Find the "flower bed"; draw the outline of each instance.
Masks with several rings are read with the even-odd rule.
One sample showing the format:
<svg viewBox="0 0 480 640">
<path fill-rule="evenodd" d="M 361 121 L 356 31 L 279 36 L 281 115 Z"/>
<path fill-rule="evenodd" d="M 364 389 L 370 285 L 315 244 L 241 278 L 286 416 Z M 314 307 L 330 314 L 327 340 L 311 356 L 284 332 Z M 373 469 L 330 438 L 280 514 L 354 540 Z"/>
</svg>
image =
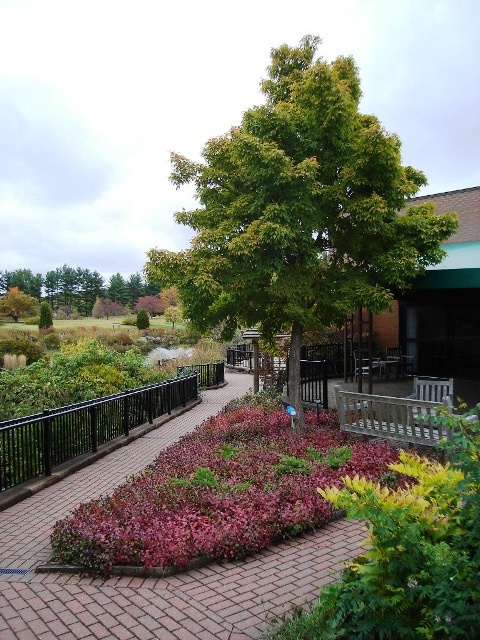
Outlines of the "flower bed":
<svg viewBox="0 0 480 640">
<path fill-rule="evenodd" d="M 290 418 L 285 411 L 246 407 L 219 414 L 205 422 L 192 433 L 164 450 L 149 467 L 120 486 L 110 495 L 81 505 L 68 517 L 56 523 L 52 536 L 55 561 L 60 564 L 81 566 L 97 572 L 108 573 L 114 565 L 141 567 L 185 567 L 193 560 L 201 556 L 214 560 L 239 558 L 268 547 L 276 541 L 322 525 L 332 519 L 332 506 L 317 493 L 317 487 L 343 486 L 341 476 L 357 474 L 370 479 L 378 479 L 388 472 L 387 464 L 398 459 L 396 451 L 384 442 L 368 443 L 339 431 L 336 412 L 321 413 L 321 424 L 316 425 L 316 414 L 307 415 L 307 427 L 300 432 L 292 431 Z"/>
</svg>

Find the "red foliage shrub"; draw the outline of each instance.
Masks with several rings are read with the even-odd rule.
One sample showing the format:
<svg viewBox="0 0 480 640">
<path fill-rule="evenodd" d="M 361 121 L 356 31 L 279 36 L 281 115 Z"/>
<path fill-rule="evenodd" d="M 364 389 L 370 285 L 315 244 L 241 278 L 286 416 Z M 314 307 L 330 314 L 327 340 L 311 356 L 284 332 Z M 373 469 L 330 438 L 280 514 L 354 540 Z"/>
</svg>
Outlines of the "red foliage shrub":
<svg viewBox="0 0 480 640">
<path fill-rule="evenodd" d="M 119 487 L 110 495 L 79 506 L 72 515 L 56 523 L 52 536 L 52 546 L 59 562 L 84 566 L 106 573 L 114 565 L 185 567 L 194 558 L 204 555 L 212 559 L 240 558 L 269 546 L 278 540 L 324 524 L 332 518 L 332 507 L 316 492 L 317 487 L 342 486 L 341 476 L 360 474 L 372 479 L 379 478 L 387 471 L 386 465 L 398 457 L 386 443 L 366 443 L 339 431 L 336 412 L 322 412 L 318 425 L 316 413 L 307 414 L 307 425 L 302 432 L 292 431 L 289 415 L 285 412 L 244 407 L 210 418 L 194 431 L 163 451 L 148 468 Z M 352 447 L 350 459 L 335 469 L 328 462 L 328 452 L 346 446 Z"/>
</svg>

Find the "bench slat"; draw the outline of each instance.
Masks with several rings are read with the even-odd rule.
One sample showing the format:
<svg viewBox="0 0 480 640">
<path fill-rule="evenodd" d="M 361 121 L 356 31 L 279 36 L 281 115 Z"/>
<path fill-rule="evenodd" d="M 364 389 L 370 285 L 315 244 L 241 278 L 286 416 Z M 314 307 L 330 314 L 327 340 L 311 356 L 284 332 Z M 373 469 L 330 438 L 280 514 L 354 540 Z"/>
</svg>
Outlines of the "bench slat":
<svg viewBox="0 0 480 640">
<path fill-rule="evenodd" d="M 334 388 L 341 429 L 347 431 L 365 435 L 385 437 L 405 442 L 432 446 L 442 438 L 451 439 L 451 431 L 443 426 L 429 420 L 423 420 L 420 416 L 436 416 L 436 410 L 443 403 L 412 399 L 374 395 L 342 390 L 338 384 Z"/>
</svg>

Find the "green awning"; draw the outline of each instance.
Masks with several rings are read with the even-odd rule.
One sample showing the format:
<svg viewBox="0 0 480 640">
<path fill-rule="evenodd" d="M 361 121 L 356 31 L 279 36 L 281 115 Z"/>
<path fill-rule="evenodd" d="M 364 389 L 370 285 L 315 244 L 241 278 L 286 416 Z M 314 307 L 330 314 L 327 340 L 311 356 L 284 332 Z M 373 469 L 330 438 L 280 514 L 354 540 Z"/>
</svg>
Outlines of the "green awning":
<svg viewBox="0 0 480 640">
<path fill-rule="evenodd" d="M 456 243 L 441 245 L 447 254 L 443 261 L 437 265 L 428 267 L 426 274 L 416 279 L 412 289 L 435 289 L 480 288 L 480 241 L 474 242 Z"/>
</svg>

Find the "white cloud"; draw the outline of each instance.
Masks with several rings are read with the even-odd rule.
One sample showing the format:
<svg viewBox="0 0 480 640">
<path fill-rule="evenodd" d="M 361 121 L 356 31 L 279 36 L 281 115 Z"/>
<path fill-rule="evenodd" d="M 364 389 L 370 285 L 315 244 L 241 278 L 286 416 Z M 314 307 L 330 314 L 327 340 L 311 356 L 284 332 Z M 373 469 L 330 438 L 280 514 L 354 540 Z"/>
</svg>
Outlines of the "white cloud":
<svg viewBox="0 0 480 640">
<path fill-rule="evenodd" d="M 480 181 L 478 106 L 479 102 L 478 37 L 480 6 L 476 0 L 429 0 L 299 0 L 294 4 L 279 0 L 231 2 L 212 0 L 167 3 L 151 0 L 0 0 L 0 227 L 0 269 L 30 268 L 43 273 L 64 263 L 100 271 L 107 275 L 118 271 L 127 275 L 142 269 L 146 251 L 155 246 L 176 250 L 186 247 L 192 233 L 173 222 L 174 211 L 195 206 L 191 189 L 176 191 L 169 182 L 169 152 L 175 150 L 197 160 L 206 141 L 238 123 L 244 110 L 261 101 L 259 82 L 265 76 L 271 48 L 285 42 L 295 45 L 305 33 L 319 34 L 324 42 L 318 53 L 327 59 L 352 54 L 359 67 L 363 92 L 362 110 L 376 114 L 387 129 L 401 136 L 404 162 L 425 171 L 429 180 L 428 193 L 479 185 Z"/>
</svg>

